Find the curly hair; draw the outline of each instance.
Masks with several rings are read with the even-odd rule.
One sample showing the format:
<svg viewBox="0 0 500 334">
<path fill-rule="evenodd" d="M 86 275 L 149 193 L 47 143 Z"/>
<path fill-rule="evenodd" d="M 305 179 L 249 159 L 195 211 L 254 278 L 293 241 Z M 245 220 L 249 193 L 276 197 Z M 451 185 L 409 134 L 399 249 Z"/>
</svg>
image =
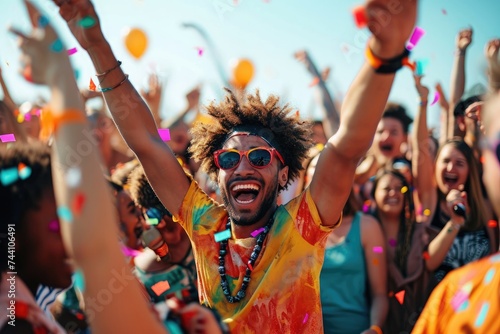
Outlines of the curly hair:
<svg viewBox="0 0 500 334">
<path fill-rule="evenodd" d="M 153 190 L 146 176 L 142 165 L 140 165 L 135 168 L 131 172 L 128 180 L 129 190 L 132 198 L 136 204 L 145 208 L 164 208 L 163 204 L 160 201 Z"/>
<path fill-rule="evenodd" d="M 239 126 L 251 126 L 258 127 L 260 132 L 256 133 L 267 139 L 271 138 L 273 142 L 285 161 L 285 165 L 289 167 L 289 178 L 287 184 L 279 190 L 285 189 L 299 174 L 300 170 L 303 169 L 302 162 L 307 156 L 309 148 L 313 145 L 311 138 L 312 132 L 311 128 L 312 124 L 308 121 L 300 120 L 295 110 L 288 105 L 280 106 L 278 96 L 270 95 L 265 102 L 262 101 L 258 89 L 254 95 L 248 94 L 245 102 L 240 103 L 234 93 L 226 88 L 227 94 L 224 100 L 217 105 L 213 102 L 206 107 L 208 114 L 214 118 L 213 124 L 208 125 L 201 122 L 196 122 L 191 131 L 193 136 L 192 144 L 189 149 L 194 159 L 201 162 L 201 168 L 210 175 L 212 179 L 216 181 L 218 169 L 215 164 L 213 155 L 216 150 L 221 149 L 229 134 Z"/>
<path fill-rule="evenodd" d="M 7 243 L 5 238 L 9 223 L 15 225 L 16 233 L 23 233 L 24 228 L 28 227 L 25 221 L 25 216 L 28 211 L 38 209 L 43 192 L 52 187 L 52 177 L 50 157 L 51 152 L 49 147 L 41 143 L 26 144 L 17 142 L 5 149 L 0 149 L 0 171 L 1 175 L 0 190 L 0 205 L 2 208 L 2 216 L 0 220 L 0 250 L 2 255 L 2 259 L 0 265 L 0 271 L 3 271 L 7 262 L 4 258 L 7 254 Z M 29 167 L 31 172 L 27 177 L 23 178 L 19 177 L 18 171 L 22 165 Z"/>
<path fill-rule="evenodd" d="M 371 194 L 372 198 L 375 198 L 375 192 L 381 178 L 386 175 L 392 175 L 401 181 L 403 186 L 401 187 L 407 189 L 403 196 L 404 199 L 403 208 L 400 215 L 400 223 L 397 244 L 395 254 L 395 262 L 401 272 L 406 276 L 406 270 L 408 257 L 410 250 L 416 220 L 413 199 L 413 193 L 410 186 L 403 175 L 391 168 L 385 168 L 380 170 L 379 171 L 375 178 Z M 378 208 L 376 208 L 372 215 L 381 223 L 382 223 L 378 213 Z"/>
</svg>

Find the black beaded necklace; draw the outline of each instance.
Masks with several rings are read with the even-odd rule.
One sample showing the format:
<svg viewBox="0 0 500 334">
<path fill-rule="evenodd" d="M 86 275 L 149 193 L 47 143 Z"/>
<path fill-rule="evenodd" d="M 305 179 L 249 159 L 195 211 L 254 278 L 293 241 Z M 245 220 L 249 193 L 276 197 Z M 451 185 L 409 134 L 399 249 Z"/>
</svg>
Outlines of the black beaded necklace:
<svg viewBox="0 0 500 334">
<path fill-rule="evenodd" d="M 229 285 L 226 277 L 225 266 L 225 257 L 227 253 L 227 239 L 220 241 L 219 258 L 219 272 L 221 279 L 221 287 L 224 294 L 229 303 L 236 303 L 242 300 L 245 296 L 248 285 L 251 279 L 251 273 L 256 260 L 261 252 L 263 243 L 274 221 L 274 215 L 266 225 L 263 231 L 257 237 L 257 242 L 249 259 L 241 287 L 235 296 L 231 296 L 231 292 L 229 290 Z M 226 225 L 226 229 L 231 229 L 231 221 L 229 217 Z"/>
</svg>

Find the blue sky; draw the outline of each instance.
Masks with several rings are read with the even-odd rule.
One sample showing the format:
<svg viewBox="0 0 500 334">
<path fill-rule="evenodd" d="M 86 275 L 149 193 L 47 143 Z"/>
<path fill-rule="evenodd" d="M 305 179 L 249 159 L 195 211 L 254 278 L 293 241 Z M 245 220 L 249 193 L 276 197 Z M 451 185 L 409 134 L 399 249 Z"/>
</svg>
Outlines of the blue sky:
<svg viewBox="0 0 500 334">
<path fill-rule="evenodd" d="M 286 102 L 299 109 L 303 118 L 320 116 L 312 101 L 316 88 L 308 87 L 312 79 L 303 66 L 293 58 L 293 53 L 300 49 L 307 49 L 320 69 L 330 65 L 332 70 L 328 86 L 339 96 L 347 90 L 363 61 L 363 49 L 366 42 L 367 31 L 356 29 L 350 10 L 361 2 L 350 0 L 224 0 L 95 0 L 94 3 L 101 19 L 104 32 L 122 65 L 136 87 L 145 87 L 147 75 L 155 68 L 165 82 L 165 93 L 162 105 L 162 113 L 165 118 L 173 117 L 185 107 L 185 93 L 197 84 L 203 84 L 202 103 L 221 98 L 222 83 L 213 60 L 214 53 L 195 30 L 182 27 L 183 23 L 194 23 L 204 28 L 215 45 L 220 61 L 230 74 L 230 63 L 238 58 L 248 58 L 253 62 L 256 73 L 248 89 L 259 88 L 263 96 L 273 93 L 283 96 Z M 440 81 L 448 92 L 449 80 L 455 45 L 455 36 L 460 29 L 469 26 L 474 27 L 474 38 L 468 54 L 466 71 L 467 77 L 466 89 L 477 83 L 485 84 L 483 48 L 488 39 L 500 36 L 500 0 L 421 0 L 418 25 L 427 32 L 413 53 L 413 58 L 426 58 L 430 61 L 424 82 L 430 86 Z M 20 0 L 3 0 L 0 5 L 0 66 L 17 104 L 41 95 L 47 97 L 47 91 L 25 83 L 18 73 L 19 54 L 14 38 L 6 31 L 9 24 L 28 30 L 28 19 Z M 390 99 L 403 103 L 413 115 L 417 98 L 410 71 L 404 70 L 398 74 Z M 147 33 L 149 44 L 146 52 L 138 61 L 128 54 L 123 42 L 123 31 L 128 27 L 139 27 Z M 59 16 L 55 7 L 50 0 L 36 0 L 59 31 L 67 48 L 78 46 Z M 74 66 L 80 73 L 78 81 L 80 87 L 86 87 L 94 72 L 88 56 L 80 50 L 70 57 Z M 428 114 L 431 126 L 437 126 L 439 108 L 433 106 Z M 197 47 L 204 48 L 203 56 L 198 55 Z"/>
</svg>

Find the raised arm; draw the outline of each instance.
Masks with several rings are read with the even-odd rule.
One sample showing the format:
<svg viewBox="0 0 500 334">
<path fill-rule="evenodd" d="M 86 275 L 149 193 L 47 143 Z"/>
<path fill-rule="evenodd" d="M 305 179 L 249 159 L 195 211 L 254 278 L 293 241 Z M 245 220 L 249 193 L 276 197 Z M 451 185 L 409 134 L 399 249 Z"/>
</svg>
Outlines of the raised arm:
<svg viewBox="0 0 500 334">
<path fill-rule="evenodd" d="M 326 136 L 329 138 L 334 135 L 337 131 L 339 126 L 340 120 L 339 113 L 336 108 L 332 97 L 326 86 L 325 80 L 308 54 L 306 50 L 302 50 L 295 53 L 295 58 L 305 64 L 306 68 L 313 76 L 318 82 L 317 86 L 319 90 L 320 94 L 320 104 L 322 108 L 324 117 L 323 118 L 323 124 Z"/>
<path fill-rule="evenodd" d="M 320 156 L 310 188 L 312 197 L 315 202 L 324 225 L 332 226 L 338 222 L 343 207 L 350 192 L 357 164 L 369 148 L 389 95 L 395 75 L 376 73 L 375 69 L 370 64 L 365 63 L 350 87 L 342 106 L 342 121 L 336 134 L 330 138 Z M 392 0 L 373 0 L 366 3 L 369 25 L 373 33 L 373 37 L 369 40 L 368 45 L 374 55 L 382 59 L 392 59 L 403 54 L 406 43 L 415 25 L 418 0 L 403 1 L 395 8 Z M 384 20 L 383 24 L 376 21 L 375 17 L 390 17 L 390 20 Z"/>
<path fill-rule="evenodd" d="M 455 118 L 453 114 L 453 109 L 460 100 L 465 90 L 465 59 L 467 48 L 471 44 L 473 32 L 471 28 L 467 29 L 461 30 L 457 36 L 456 43 L 456 51 L 455 53 L 450 82 L 450 93 L 449 106 L 450 108 L 448 116 L 449 135 L 447 136 L 450 138 L 454 136 L 454 130 Z"/>
<path fill-rule="evenodd" d="M 91 2 L 87 0 L 54 0 L 59 7 L 61 16 L 66 20 L 71 31 L 81 45 L 89 54 L 99 78 L 105 100 L 116 124 L 121 134 L 129 146 L 137 156 L 144 168 L 148 178 L 157 195 L 167 209 L 174 214 L 178 211 L 189 186 L 189 182 L 177 160 L 169 148 L 161 139 L 157 131 L 157 127 L 150 111 L 138 92 L 127 79 L 101 29 L 98 17 Z M 94 24 L 81 26 L 82 19 Z"/>
<path fill-rule="evenodd" d="M 490 91 L 497 93 L 500 89 L 500 57 L 499 59 L 500 53 L 500 39 L 493 39 L 487 43 L 485 51 L 485 55 L 488 63 L 488 75 Z"/>
<path fill-rule="evenodd" d="M 161 323 L 155 319 L 146 300 L 141 294 L 139 285 L 130 271 L 120 250 L 117 240 L 118 233 L 114 211 L 108 187 L 105 183 L 98 161 L 98 154 L 83 133 L 87 128 L 87 123 L 80 94 L 73 76 L 73 72 L 66 52 L 53 52 L 50 47 L 59 38 L 49 24 L 43 28 L 39 27 L 37 33 L 27 37 L 18 31 L 13 31 L 21 37 L 21 49 L 26 63 L 31 65 L 33 82 L 48 85 L 51 92 L 50 113 L 54 122 L 54 138 L 52 160 L 52 174 L 61 231 L 66 248 L 78 267 L 83 273 L 85 281 L 84 297 L 89 312 L 104 290 L 111 296 L 108 303 L 93 310 L 93 314 L 87 314 L 93 332 L 97 333 L 134 332 L 165 333 Z M 71 152 L 78 152 L 85 141 L 91 148 L 82 159 L 76 160 Z M 40 15 L 33 5 L 27 3 L 32 23 L 36 26 Z M 79 175 L 80 182 L 66 182 L 71 170 Z"/>
<path fill-rule="evenodd" d="M 447 98 L 444 92 L 440 83 L 437 83 L 435 87 L 436 90 L 440 96 L 439 101 L 439 105 L 441 110 L 440 119 L 440 133 L 438 141 L 440 145 L 444 144 L 448 139 L 449 118 L 450 106 Z"/>
<path fill-rule="evenodd" d="M 433 168 L 433 162 L 428 145 L 427 109 L 429 89 L 421 84 L 422 77 L 418 76 L 414 76 L 415 84 L 420 100 L 418 111 L 414 119 L 414 129 L 411 136 L 413 150 L 412 151 L 412 172 L 414 179 L 414 184 L 418 194 L 418 197 L 423 209 L 429 209 L 433 211 L 437 201 L 437 195 L 434 183 Z"/>
</svg>

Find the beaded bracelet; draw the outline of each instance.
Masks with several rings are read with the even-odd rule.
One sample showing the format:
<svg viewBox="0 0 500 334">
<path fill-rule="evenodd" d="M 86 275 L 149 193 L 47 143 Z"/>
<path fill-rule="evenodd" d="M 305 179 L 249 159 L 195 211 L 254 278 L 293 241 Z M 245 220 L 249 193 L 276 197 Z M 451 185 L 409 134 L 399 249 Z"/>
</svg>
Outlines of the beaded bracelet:
<svg viewBox="0 0 500 334">
<path fill-rule="evenodd" d="M 409 50 L 405 49 L 403 53 L 393 58 L 389 59 L 382 59 L 374 55 L 371 49 L 368 46 L 366 49 L 365 55 L 369 64 L 374 68 L 376 73 L 385 74 L 392 74 L 396 72 L 404 66 L 408 66 L 414 70 L 415 65 L 408 60 L 410 54 Z"/>
<path fill-rule="evenodd" d="M 383 334 L 383 332 L 381 328 L 377 325 L 371 325 L 370 329 L 376 332 L 378 333 L 376 334 Z"/>
<path fill-rule="evenodd" d="M 58 130 L 61 125 L 65 124 L 74 123 L 78 123 L 83 124 L 87 121 L 85 114 L 81 110 L 75 109 L 66 109 L 62 115 L 58 116 L 54 116 L 52 112 L 48 110 L 43 110 L 41 120 L 42 128 L 49 129 L 49 131 L 55 134 Z"/>
<path fill-rule="evenodd" d="M 110 69 L 102 73 L 96 74 L 97 77 L 100 77 L 105 76 L 111 72 L 112 71 L 120 67 L 122 63 L 122 62 L 118 60 L 116 65 Z"/>
<path fill-rule="evenodd" d="M 123 80 L 114 86 L 113 87 L 105 88 L 101 88 L 101 92 L 103 93 L 108 92 L 120 86 L 126 82 L 129 76 L 127 75 L 129 74 L 125 74 L 125 76 Z"/>
</svg>

